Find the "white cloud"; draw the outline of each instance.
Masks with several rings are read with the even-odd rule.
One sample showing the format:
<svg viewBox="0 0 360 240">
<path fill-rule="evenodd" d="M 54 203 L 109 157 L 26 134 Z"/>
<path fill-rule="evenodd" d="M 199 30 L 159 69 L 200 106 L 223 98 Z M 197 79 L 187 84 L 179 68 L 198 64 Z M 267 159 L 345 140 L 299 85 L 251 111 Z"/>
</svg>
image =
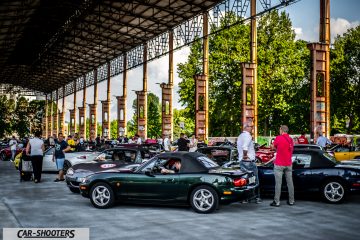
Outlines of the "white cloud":
<svg viewBox="0 0 360 240">
<path fill-rule="evenodd" d="M 293 27 L 293 29 L 296 35 L 296 39 L 301 39 L 303 34 L 303 31 L 301 27 Z"/>
<path fill-rule="evenodd" d="M 349 22 L 348 20 L 341 18 L 335 18 L 337 19 L 331 18 L 330 23 L 331 42 L 333 42 L 336 36 L 339 35 L 343 35 L 348 29 L 353 28 L 359 25 L 360 23 L 359 21 Z"/>
</svg>

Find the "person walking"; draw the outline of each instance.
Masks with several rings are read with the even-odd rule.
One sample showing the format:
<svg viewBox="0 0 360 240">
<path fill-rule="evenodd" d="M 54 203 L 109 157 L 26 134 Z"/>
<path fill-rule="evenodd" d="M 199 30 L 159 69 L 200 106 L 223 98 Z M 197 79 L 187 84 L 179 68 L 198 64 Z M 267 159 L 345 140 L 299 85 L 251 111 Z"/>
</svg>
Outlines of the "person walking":
<svg viewBox="0 0 360 240">
<path fill-rule="evenodd" d="M 305 132 L 302 132 L 300 137 L 298 139 L 298 144 L 309 144 L 309 143 L 305 135 Z"/>
<path fill-rule="evenodd" d="M 239 136 L 237 140 L 238 158 L 240 164 L 240 168 L 246 171 L 252 171 L 254 174 L 256 178 L 256 184 L 258 185 L 256 189 L 256 194 L 255 203 L 261 203 L 262 201 L 260 197 L 260 190 L 259 185 L 258 170 L 255 161 L 255 149 L 253 140 L 251 135 L 253 127 L 252 123 L 247 122 L 243 124 L 243 131 Z M 243 201 L 246 202 L 248 201 Z"/>
<path fill-rule="evenodd" d="M 52 161 L 54 162 L 56 161 L 57 170 L 59 171 L 58 176 L 54 181 L 56 182 L 63 181 L 64 181 L 64 172 L 63 170 L 65 158 L 65 152 L 67 152 L 71 150 L 71 148 L 68 143 L 64 140 L 62 132 L 58 134 L 58 139 L 55 144 L 55 149 Z"/>
<path fill-rule="evenodd" d="M 273 143 L 272 148 L 276 150 L 276 155 L 274 163 L 275 188 L 275 194 L 274 199 L 270 206 L 279 207 L 280 205 L 280 200 L 283 174 L 285 174 L 287 185 L 289 197 L 287 202 L 290 206 L 294 205 L 295 201 L 294 196 L 294 189 L 292 175 L 292 155 L 294 144 L 292 138 L 288 134 L 288 128 L 286 125 L 282 125 L 279 130 L 280 131 L 280 135 L 276 137 Z"/>
<path fill-rule="evenodd" d="M 40 131 L 39 131 L 35 133 L 35 137 L 29 140 L 29 141 L 26 147 L 26 155 L 30 156 L 30 157 L 32 164 L 33 169 L 34 181 L 36 183 L 40 183 L 41 179 L 42 168 L 43 162 L 43 153 L 45 149 L 44 142 L 41 138 L 40 140 L 41 135 L 42 135 Z"/>
<path fill-rule="evenodd" d="M 17 141 L 15 137 L 16 136 L 12 136 L 12 138 L 9 142 L 9 144 L 12 156 L 11 157 L 11 161 L 14 161 L 17 150 Z"/>
</svg>

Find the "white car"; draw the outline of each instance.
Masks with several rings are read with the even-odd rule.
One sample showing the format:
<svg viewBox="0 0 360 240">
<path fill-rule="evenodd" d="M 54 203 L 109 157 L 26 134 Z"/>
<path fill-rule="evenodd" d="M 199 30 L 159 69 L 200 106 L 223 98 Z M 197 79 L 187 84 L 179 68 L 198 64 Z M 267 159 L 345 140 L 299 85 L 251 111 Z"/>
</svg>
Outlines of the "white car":
<svg viewBox="0 0 360 240">
<path fill-rule="evenodd" d="M 101 152 L 82 151 L 80 152 L 73 152 L 65 153 L 64 172 L 66 173 L 67 169 L 76 164 L 80 163 L 94 160 L 100 153 Z M 58 171 L 57 169 L 56 162 L 51 161 L 53 160 L 54 149 L 55 148 L 51 147 L 45 151 L 43 161 L 42 171 Z"/>
</svg>

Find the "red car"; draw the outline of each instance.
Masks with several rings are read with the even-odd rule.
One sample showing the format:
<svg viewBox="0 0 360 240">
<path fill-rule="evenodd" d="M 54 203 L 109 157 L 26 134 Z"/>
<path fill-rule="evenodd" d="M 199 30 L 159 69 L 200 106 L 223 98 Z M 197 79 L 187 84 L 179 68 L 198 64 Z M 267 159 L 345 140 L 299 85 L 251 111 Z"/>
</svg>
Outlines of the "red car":
<svg viewBox="0 0 360 240">
<path fill-rule="evenodd" d="M 10 148 L 11 147 L 6 147 L 8 148 L 1 149 L 0 152 L 0 158 L 2 161 L 6 161 L 11 159 L 12 155 Z M 23 149 L 24 148 L 21 148 L 17 147 L 17 150 L 16 155 L 20 153 Z"/>
<path fill-rule="evenodd" d="M 265 144 L 256 148 L 256 162 L 259 163 L 265 163 L 267 162 L 274 157 L 274 153 L 276 152 L 270 149 L 272 148 L 265 146 Z"/>
</svg>

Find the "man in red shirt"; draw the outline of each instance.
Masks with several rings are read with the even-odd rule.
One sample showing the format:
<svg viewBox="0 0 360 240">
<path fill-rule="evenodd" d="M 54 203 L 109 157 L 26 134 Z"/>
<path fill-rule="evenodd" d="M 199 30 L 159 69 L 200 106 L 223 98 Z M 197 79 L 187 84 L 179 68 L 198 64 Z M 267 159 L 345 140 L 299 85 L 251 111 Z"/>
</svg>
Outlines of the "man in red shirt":
<svg viewBox="0 0 360 240">
<path fill-rule="evenodd" d="M 306 137 L 305 136 L 305 132 L 302 132 L 300 137 L 298 139 L 298 144 L 309 144 L 309 143 Z"/>
<path fill-rule="evenodd" d="M 275 192 L 274 201 L 269 206 L 280 207 L 280 200 L 282 181 L 283 174 L 285 173 L 289 196 L 288 205 L 294 205 L 295 200 L 294 199 L 294 191 L 292 175 L 292 156 L 293 148 L 294 144 L 292 138 L 288 134 L 288 128 L 285 124 L 280 127 L 280 135 L 275 138 L 272 148 L 276 150 L 276 157 L 274 163 L 275 188 Z"/>
</svg>

